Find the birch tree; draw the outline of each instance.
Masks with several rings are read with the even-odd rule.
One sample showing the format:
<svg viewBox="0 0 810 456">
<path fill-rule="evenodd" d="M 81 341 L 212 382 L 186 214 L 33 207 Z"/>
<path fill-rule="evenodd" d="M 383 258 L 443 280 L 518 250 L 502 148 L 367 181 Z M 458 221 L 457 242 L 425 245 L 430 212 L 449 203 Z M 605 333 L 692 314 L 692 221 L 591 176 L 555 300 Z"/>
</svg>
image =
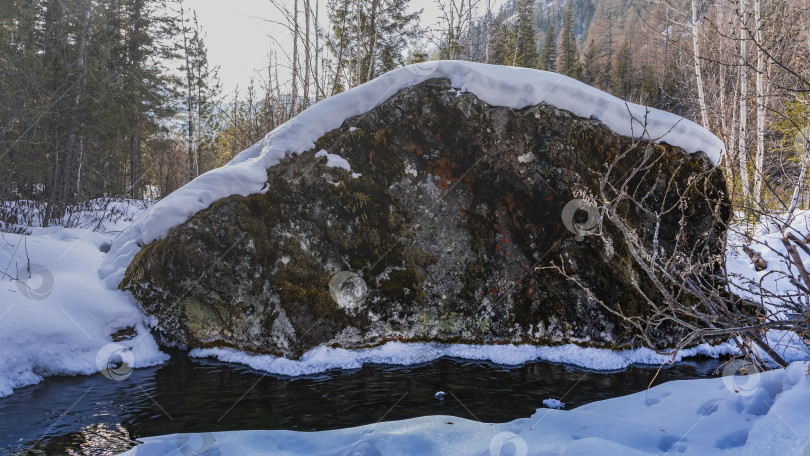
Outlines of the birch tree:
<svg viewBox="0 0 810 456">
<path fill-rule="evenodd" d="M 739 106 L 740 114 L 738 140 L 739 140 L 738 151 L 738 157 L 740 177 L 743 196 L 743 201 L 749 201 L 751 196 L 750 181 L 748 173 L 747 138 L 747 96 L 748 90 L 747 77 L 747 42 L 746 23 L 748 19 L 748 15 L 746 5 L 746 0 L 739 0 L 740 17 L 738 22 L 739 26 L 739 83 L 740 87 L 739 94 Z"/>
<path fill-rule="evenodd" d="M 754 164 L 753 201 L 753 207 L 758 209 L 761 205 L 762 193 L 764 156 L 765 152 L 765 113 L 766 107 L 765 84 L 764 78 L 765 66 L 764 54 L 762 46 L 764 46 L 762 30 L 763 25 L 761 16 L 762 0 L 754 0 L 755 41 L 760 44 L 756 46 L 756 102 L 757 124 L 756 130 L 757 146 Z"/>
<path fill-rule="evenodd" d="M 697 0 L 691 0 L 691 21 L 694 65 L 695 77 L 698 94 L 698 101 L 700 110 L 702 126 L 708 129 L 709 125 L 708 116 L 705 97 L 703 80 L 701 68 L 700 48 L 699 39 L 699 21 Z"/>
</svg>

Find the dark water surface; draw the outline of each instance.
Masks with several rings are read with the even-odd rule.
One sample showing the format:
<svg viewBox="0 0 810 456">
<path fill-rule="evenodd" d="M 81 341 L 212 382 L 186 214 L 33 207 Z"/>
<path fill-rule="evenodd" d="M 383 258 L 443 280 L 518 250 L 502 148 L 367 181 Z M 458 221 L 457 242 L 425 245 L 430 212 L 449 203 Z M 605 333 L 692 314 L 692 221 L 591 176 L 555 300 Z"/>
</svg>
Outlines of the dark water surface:
<svg viewBox="0 0 810 456">
<path fill-rule="evenodd" d="M 112 381 L 101 375 L 73 377 L 52 377 L 37 385 L 17 390 L 12 396 L 0 399 L 0 454 L 95 455 L 116 454 L 137 445 L 137 438 L 172 433 L 261 429 L 326 430 L 435 414 L 451 415 L 488 422 L 503 422 L 529 416 L 548 398 L 561 399 L 569 409 L 591 402 L 629 394 L 645 389 L 654 377 L 658 366 L 634 366 L 619 372 L 592 372 L 566 365 L 538 362 L 512 367 L 455 359 L 443 359 L 414 366 L 369 365 L 360 369 L 333 371 L 317 375 L 293 378 L 266 375 L 242 366 L 205 359 L 192 359 L 177 351 L 165 365 L 136 370 L 125 381 Z M 722 361 L 702 358 L 679 363 L 662 370 L 654 384 L 673 380 L 711 377 Z M 442 401 L 433 397 L 438 390 L 448 393 Z"/>
</svg>

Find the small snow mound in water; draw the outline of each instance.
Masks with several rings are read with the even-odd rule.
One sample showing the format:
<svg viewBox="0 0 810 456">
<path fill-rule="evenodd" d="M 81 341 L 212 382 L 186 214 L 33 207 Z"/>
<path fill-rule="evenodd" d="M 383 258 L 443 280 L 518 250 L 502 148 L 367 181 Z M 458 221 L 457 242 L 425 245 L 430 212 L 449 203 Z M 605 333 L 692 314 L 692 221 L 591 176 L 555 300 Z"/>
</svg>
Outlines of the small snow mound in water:
<svg viewBox="0 0 810 456">
<path fill-rule="evenodd" d="M 543 405 L 549 408 L 554 409 L 562 409 L 565 405 L 566 404 L 556 399 L 550 398 L 549 398 L 542 401 Z"/>
<path fill-rule="evenodd" d="M 404 89 L 434 78 L 447 78 L 458 92 L 469 92 L 490 105 L 520 109 L 542 103 L 546 103 L 571 112 L 579 117 L 597 119 L 618 135 L 647 139 L 680 147 L 689 153 L 704 152 L 715 165 L 725 149 L 721 140 L 695 123 L 673 114 L 627 102 L 563 75 L 538 70 L 454 61 L 439 61 L 412 65 L 397 69 L 367 83 L 321 101 L 269 133 L 263 139 L 239 154 L 226 165 L 203 174 L 160 201 L 142 215 L 128 231 L 117 239 L 102 270 L 103 277 L 117 285 L 123 277 L 125 269 L 140 247 L 163 237 L 172 229 L 220 199 L 236 194 L 245 196 L 263 191 L 267 178 L 266 170 L 288 155 L 301 153 L 314 147 L 314 142 L 326 133 L 339 127 L 346 119 L 366 113 Z"/>
</svg>

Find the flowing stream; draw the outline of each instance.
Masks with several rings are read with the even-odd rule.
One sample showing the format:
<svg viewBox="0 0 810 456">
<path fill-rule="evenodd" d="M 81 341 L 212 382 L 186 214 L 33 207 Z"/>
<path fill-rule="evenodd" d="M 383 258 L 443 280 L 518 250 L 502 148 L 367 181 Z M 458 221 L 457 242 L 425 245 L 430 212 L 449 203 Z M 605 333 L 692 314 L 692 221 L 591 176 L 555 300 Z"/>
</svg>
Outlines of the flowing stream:
<svg viewBox="0 0 810 456">
<path fill-rule="evenodd" d="M 632 366 L 622 371 L 606 372 L 589 371 L 567 365 L 542 362 L 506 367 L 483 362 L 444 358 L 433 362 L 412 366 L 368 365 L 360 369 L 330 371 L 323 374 L 292 378 L 269 375 L 242 366 L 206 359 L 192 359 L 177 350 L 166 364 L 152 368 L 135 370 L 125 381 L 112 381 L 101 375 L 70 377 L 51 377 L 37 385 L 20 389 L 11 396 L 0 399 L 0 454 L 95 455 L 113 455 L 135 446 L 139 437 L 176 433 L 199 433 L 230 430 L 279 429 L 318 431 L 428 415 L 449 415 L 488 422 L 503 422 L 530 416 L 548 397 L 562 400 L 569 409 L 591 402 L 643 391 L 654 379 L 656 385 L 667 381 L 711 377 L 722 361 L 705 358 L 690 359 L 662 369 L 656 378 L 658 366 Z M 434 396 L 438 390 L 447 393 L 442 400 Z"/>
</svg>

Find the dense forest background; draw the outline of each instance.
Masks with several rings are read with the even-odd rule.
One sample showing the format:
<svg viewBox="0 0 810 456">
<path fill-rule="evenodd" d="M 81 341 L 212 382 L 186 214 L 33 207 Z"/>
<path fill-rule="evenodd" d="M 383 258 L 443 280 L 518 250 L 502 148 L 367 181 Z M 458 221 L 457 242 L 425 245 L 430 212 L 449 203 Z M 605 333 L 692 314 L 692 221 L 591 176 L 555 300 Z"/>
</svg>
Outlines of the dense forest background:
<svg viewBox="0 0 810 456">
<path fill-rule="evenodd" d="M 810 148 L 807 137 L 810 130 L 810 20 L 808 0 L 537 0 L 510 0 L 497 10 L 483 0 L 438 0 L 441 15 L 430 26 L 402 0 L 269 0 L 280 14 L 272 20 L 290 32 L 271 53 L 266 67 L 248 85 L 223 94 L 216 67 L 208 62 L 204 32 L 193 11 L 181 0 L 0 0 L 0 200 L 32 200 L 42 205 L 40 224 L 56 223 L 75 204 L 99 197 L 160 198 L 207 170 L 222 165 L 277 126 L 319 100 L 365 82 L 401 65 L 437 59 L 465 60 L 543 69 L 569 75 L 626 100 L 678 113 L 710 129 L 726 142 L 728 151 L 721 164 L 734 191 L 734 201 L 754 216 L 760 210 L 788 210 L 791 206 L 806 207 L 809 196 L 804 176 Z"/>
</svg>

